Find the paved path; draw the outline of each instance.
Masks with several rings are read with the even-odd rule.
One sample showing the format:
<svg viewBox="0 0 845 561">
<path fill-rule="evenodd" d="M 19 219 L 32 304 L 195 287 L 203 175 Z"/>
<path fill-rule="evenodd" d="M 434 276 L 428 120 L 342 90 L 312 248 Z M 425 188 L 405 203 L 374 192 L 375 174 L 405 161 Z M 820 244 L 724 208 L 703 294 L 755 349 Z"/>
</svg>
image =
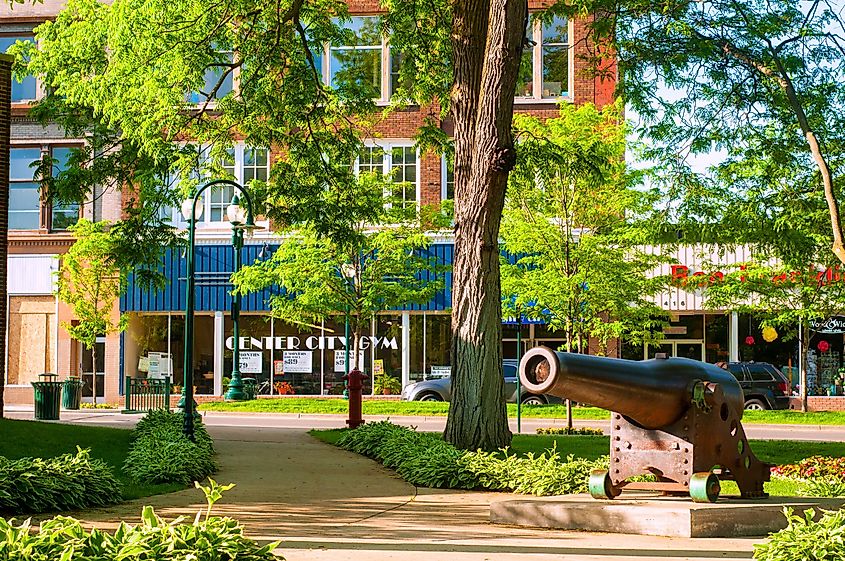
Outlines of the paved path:
<svg viewBox="0 0 845 561">
<path fill-rule="evenodd" d="M 750 559 L 755 539 L 686 539 L 554 531 L 494 526 L 487 522 L 489 503 L 512 495 L 414 488 L 368 459 L 316 441 L 302 429 L 209 426 L 218 448 L 221 468 L 216 477 L 219 483 L 236 482 L 237 486 L 227 493 L 215 512 L 239 518 L 249 535 L 260 540 L 282 540 L 279 552 L 290 561 L 432 561 L 436 560 L 497 561 L 612 561 Z M 184 514 L 191 516 L 203 506 L 201 493 L 193 490 L 144 499 L 85 514 L 87 520 L 109 528 L 121 520 L 136 521 L 142 504 L 153 504 L 158 512 L 169 517 Z"/>
</svg>

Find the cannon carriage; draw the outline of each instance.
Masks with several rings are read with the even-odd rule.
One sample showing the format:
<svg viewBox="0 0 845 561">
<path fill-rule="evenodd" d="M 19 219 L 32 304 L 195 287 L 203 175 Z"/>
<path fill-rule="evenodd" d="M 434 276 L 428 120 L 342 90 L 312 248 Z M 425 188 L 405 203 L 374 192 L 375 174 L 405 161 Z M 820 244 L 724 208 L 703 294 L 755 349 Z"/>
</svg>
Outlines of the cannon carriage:
<svg viewBox="0 0 845 561">
<path fill-rule="evenodd" d="M 769 480 L 771 466 L 758 460 L 751 450 L 741 423 L 744 401 L 741 386 L 730 373 L 715 366 L 684 358 L 660 358 L 644 361 L 633 361 L 559 352 L 545 347 L 537 347 L 526 353 L 521 362 L 519 374 L 525 389 L 533 393 L 548 394 L 611 410 L 610 461 L 609 470 L 596 470 L 590 475 L 589 488 L 593 498 L 613 499 L 624 489 L 653 490 L 674 495 L 688 495 L 696 502 L 715 502 L 721 491 L 720 480 L 735 480 L 743 498 L 765 498 L 764 483 Z M 642 475 L 654 476 L 655 481 L 635 481 Z"/>
</svg>

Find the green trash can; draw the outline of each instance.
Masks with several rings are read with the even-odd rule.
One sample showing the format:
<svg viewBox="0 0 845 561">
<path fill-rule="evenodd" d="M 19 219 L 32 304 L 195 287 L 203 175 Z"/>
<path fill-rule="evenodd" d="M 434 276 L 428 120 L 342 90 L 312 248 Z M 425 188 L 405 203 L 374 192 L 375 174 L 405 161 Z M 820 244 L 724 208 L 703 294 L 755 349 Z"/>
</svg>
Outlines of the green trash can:
<svg viewBox="0 0 845 561">
<path fill-rule="evenodd" d="M 63 382 L 62 408 L 69 410 L 79 410 L 81 406 L 82 390 L 84 384 L 80 378 L 76 377 L 70 377 Z"/>
<path fill-rule="evenodd" d="M 59 416 L 63 383 L 58 380 L 58 374 L 45 373 L 39 375 L 39 382 L 32 382 L 34 389 L 34 398 L 35 420 L 59 420 Z"/>
</svg>

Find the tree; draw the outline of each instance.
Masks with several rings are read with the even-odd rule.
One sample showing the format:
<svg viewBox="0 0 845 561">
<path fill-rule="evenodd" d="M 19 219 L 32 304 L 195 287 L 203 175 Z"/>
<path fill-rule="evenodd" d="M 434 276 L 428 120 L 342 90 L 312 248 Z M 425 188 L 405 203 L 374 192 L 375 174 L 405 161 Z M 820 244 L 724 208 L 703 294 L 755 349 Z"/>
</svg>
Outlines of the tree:
<svg viewBox="0 0 845 561">
<path fill-rule="evenodd" d="M 251 0 L 211 4 L 197 0 L 117 0 L 111 4 L 90 0 L 71 0 L 54 22 L 45 23 L 36 31 L 39 48 L 28 51 L 30 71 L 40 76 L 51 92 L 39 106 L 49 116 L 72 115 L 72 126 L 96 126 L 108 139 L 118 170 L 149 185 L 139 202 L 154 207 L 167 198 L 159 170 L 181 171 L 183 194 L 190 191 L 191 158 L 173 144 L 188 139 L 221 155 L 236 135 L 250 146 L 279 147 L 282 156 L 275 163 L 263 197 L 268 217 L 283 224 L 306 224 L 316 235 L 342 241 L 354 233 L 347 216 L 349 199 L 343 193 L 349 174 L 332 164 L 354 160 L 361 148 L 361 141 L 389 109 L 378 108 L 364 68 L 336 73 L 331 85 L 324 84 L 316 55 L 325 44 L 350 45 L 372 29 L 344 30 L 348 7 L 338 0 L 286 0 L 273 4 Z M 454 121 L 456 193 L 453 322 L 453 399 L 445 437 L 459 447 L 494 449 L 509 444 L 501 367 L 498 235 L 507 177 L 515 161 L 511 124 L 516 81 L 527 20 L 527 0 L 436 1 L 425 4 L 385 0 L 384 28 L 391 33 L 391 47 L 400 50 L 402 86 L 393 100 L 437 106 Z M 225 93 L 234 74 L 238 75 L 239 91 Z M 313 212 L 328 190 L 332 202 Z"/>
<path fill-rule="evenodd" d="M 695 221 L 718 218 L 720 209 L 699 207 L 702 186 L 686 165 L 687 155 L 722 151 L 726 157 L 717 170 L 765 165 L 769 175 L 779 176 L 799 168 L 815 176 L 814 185 L 824 196 L 828 214 L 827 229 L 831 232 L 830 246 L 839 260 L 845 263 L 845 255 L 838 199 L 845 130 L 842 110 L 845 105 L 845 30 L 840 9 L 827 0 L 800 2 L 753 0 L 681 0 L 589 0 L 571 3 L 571 11 L 599 13 L 593 24 L 594 35 L 610 42 L 619 61 L 621 94 L 643 120 L 640 132 L 654 144 L 653 156 L 666 164 L 667 178 L 679 195 L 686 198 Z M 598 70 L 604 53 L 597 52 L 593 63 Z"/>
<path fill-rule="evenodd" d="M 600 112 L 591 105 L 562 107 L 560 117 L 544 121 L 530 116 L 517 116 L 515 128 L 519 142 L 516 168 L 511 175 L 502 228 L 503 247 L 514 259 L 502 258 L 503 312 L 546 321 L 550 328 L 564 332 L 563 351 L 587 353 L 592 339 L 598 344 L 597 353 L 606 353 L 608 340 L 621 337 L 640 342 L 652 339 L 654 331 L 660 329 L 663 312 L 651 298 L 665 285 L 665 279 L 651 275 L 661 260 L 661 256 L 643 251 L 656 227 L 650 217 L 655 194 L 636 188 L 624 162 L 626 146 L 625 127 L 620 124 L 620 106 L 611 106 Z"/>
<path fill-rule="evenodd" d="M 259 291 L 269 288 L 280 289 L 280 294 L 271 297 L 270 304 L 274 316 L 293 324 L 311 324 L 344 314 L 348 317 L 353 345 L 346 341 L 346 352 L 352 351 L 353 365 L 357 363 L 359 339 L 378 313 L 409 304 L 422 304 L 431 299 L 443 286 L 442 278 L 427 279 L 421 272 L 428 271 L 435 275 L 443 269 L 425 251 L 429 243 L 426 233 L 414 224 L 401 224 L 399 217 L 406 212 L 396 200 L 393 206 L 386 206 L 383 197 L 384 190 L 394 186 L 389 179 L 363 173 L 358 179 L 350 182 L 348 189 L 352 197 L 361 202 L 357 209 L 367 220 L 350 213 L 349 235 L 343 240 L 318 235 L 314 228 L 306 224 L 291 227 L 282 233 L 283 241 L 270 259 L 245 267 L 232 278 L 237 289 L 242 292 Z"/>
<path fill-rule="evenodd" d="M 121 316 L 116 324 L 112 319 L 112 311 L 117 299 L 126 287 L 126 272 L 114 259 L 115 239 L 109 230 L 109 222 L 93 222 L 83 219 L 69 229 L 77 239 L 62 258 L 57 273 L 57 297 L 70 306 L 76 319 L 76 322 L 62 322 L 61 326 L 75 339 L 91 350 L 93 370 L 92 382 L 93 402 L 97 403 L 97 363 L 96 338 L 121 331 L 127 326 L 128 316 Z"/>
</svg>

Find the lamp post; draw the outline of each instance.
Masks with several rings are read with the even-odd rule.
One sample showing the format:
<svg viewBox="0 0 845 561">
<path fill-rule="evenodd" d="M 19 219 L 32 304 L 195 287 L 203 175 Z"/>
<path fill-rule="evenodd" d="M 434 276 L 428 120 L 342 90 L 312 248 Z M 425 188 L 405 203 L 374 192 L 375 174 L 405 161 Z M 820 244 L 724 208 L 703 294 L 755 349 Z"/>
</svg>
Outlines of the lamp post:
<svg viewBox="0 0 845 561">
<path fill-rule="evenodd" d="M 349 317 L 350 313 L 349 305 L 347 302 L 345 317 L 345 339 L 346 343 L 345 356 L 345 374 L 350 373 L 350 359 L 349 355 L 350 351 L 350 346 L 354 350 L 354 345 L 350 345 L 349 337 L 350 325 Z M 344 277 L 345 287 L 348 290 L 350 284 L 352 284 L 353 292 L 354 295 L 354 287 L 355 269 L 352 264 L 345 264 L 341 267 L 340 271 L 343 277 Z M 357 357 L 354 358 L 357 362 Z"/>
<path fill-rule="evenodd" d="M 186 437 L 194 441 L 194 419 L 195 407 L 193 391 L 193 329 L 195 305 L 195 267 L 194 258 L 196 221 L 201 217 L 203 209 L 200 200 L 201 195 L 209 188 L 215 186 L 231 186 L 241 193 L 247 202 L 246 215 L 243 224 L 243 228 L 254 228 L 253 216 L 251 199 L 245 189 L 234 181 L 226 180 L 213 180 L 200 187 L 192 197 L 184 200 L 181 206 L 181 211 L 188 224 L 188 247 L 186 263 L 186 291 L 184 359 L 183 366 L 183 398 L 181 403 L 183 410 L 183 431 Z M 235 365 L 239 357 L 235 356 Z M 239 250 L 235 252 L 239 257 Z"/>
<path fill-rule="evenodd" d="M 241 265 L 241 251 L 243 247 L 244 232 L 247 228 L 254 227 L 254 223 L 251 223 L 252 215 L 251 204 L 247 198 L 248 210 L 240 206 L 240 198 L 236 193 L 226 211 L 226 215 L 232 226 L 232 242 L 234 249 L 234 273 L 239 272 Z M 239 316 L 241 304 L 241 294 L 236 292 L 233 296 L 232 309 L 233 333 L 233 367 L 231 375 L 231 380 L 224 398 L 228 400 L 244 400 L 248 397 L 243 390 L 243 384 L 240 369 L 239 322 Z"/>
</svg>

